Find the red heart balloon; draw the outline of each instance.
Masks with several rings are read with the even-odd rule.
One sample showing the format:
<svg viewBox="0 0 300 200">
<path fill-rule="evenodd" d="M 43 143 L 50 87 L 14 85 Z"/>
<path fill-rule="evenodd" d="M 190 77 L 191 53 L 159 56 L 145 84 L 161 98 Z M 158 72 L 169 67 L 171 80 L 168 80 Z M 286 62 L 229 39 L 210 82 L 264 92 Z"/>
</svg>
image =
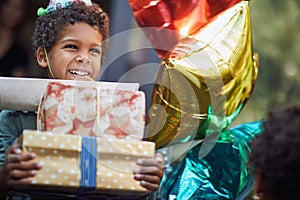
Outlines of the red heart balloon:
<svg viewBox="0 0 300 200">
<path fill-rule="evenodd" d="M 128 0 L 134 15 L 140 27 L 152 27 L 154 28 L 144 30 L 150 41 L 158 53 L 159 57 L 163 58 L 169 50 L 171 50 L 178 42 L 182 38 L 190 35 L 197 31 L 206 24 L 216 15 L 241 1 L 242 0 L 193 0 L 189 1 L 183 0 Z"/>
</svg>

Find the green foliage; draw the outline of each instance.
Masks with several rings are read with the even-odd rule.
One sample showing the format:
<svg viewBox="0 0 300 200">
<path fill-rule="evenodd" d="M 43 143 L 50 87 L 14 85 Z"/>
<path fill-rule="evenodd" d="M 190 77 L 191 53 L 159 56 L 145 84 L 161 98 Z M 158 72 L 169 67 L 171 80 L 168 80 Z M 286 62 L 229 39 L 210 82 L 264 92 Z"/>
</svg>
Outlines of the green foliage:
<svg viewBox="0 0 300 200">
<path fill-rule="evenodd" d="M 265 117 L 265 114 L 271 109 L 292 103 L 300 101 L 300 42 L 300 0 L 289 0 L 285 1 L 277 0 L 250 0 L 251 21 L 253 37 L 253 43 L 254 51 L 259 53 L 259 72 L 258 79 L 251 97 L 249 101 L 238 118 L 234 123 L 235 124 L 243 123 L 249 121 L 259 120 Z"/>
</svg>

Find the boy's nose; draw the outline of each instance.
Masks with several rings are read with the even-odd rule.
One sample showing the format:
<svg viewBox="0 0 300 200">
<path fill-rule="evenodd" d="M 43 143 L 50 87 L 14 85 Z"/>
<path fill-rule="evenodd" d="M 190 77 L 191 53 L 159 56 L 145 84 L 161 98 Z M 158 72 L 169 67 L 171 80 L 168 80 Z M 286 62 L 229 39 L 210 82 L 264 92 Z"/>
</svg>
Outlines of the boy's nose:
<svg viewBox="0 0 300 200">
<path fill-rule="evenodd" d="M 87 56 L 79 55 L 74 59 L 78 62 L 89 63 L 91 62 L 91 58 L 90 60 L 89 56 L 85 55 Z"/>
</svg>

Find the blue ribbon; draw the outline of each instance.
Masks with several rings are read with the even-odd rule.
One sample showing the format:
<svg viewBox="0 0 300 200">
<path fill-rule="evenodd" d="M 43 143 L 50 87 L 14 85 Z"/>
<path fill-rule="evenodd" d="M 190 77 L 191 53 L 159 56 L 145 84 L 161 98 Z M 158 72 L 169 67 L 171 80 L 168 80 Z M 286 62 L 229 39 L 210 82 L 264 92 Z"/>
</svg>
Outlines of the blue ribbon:
<svg viewBox="0 0 300 200">
<path fill-rule="evenodd" d="M 94 137 L 87 137 L 83 136 L 82 139 L 82 143 L 81 162 L 81 181 L 80 183 L 82 188 L 95 188 L 96 186 L 96 177 L 97 165 L 96 167 L 97 161 L 97 147 L 96 138 Z"/>
</svg>

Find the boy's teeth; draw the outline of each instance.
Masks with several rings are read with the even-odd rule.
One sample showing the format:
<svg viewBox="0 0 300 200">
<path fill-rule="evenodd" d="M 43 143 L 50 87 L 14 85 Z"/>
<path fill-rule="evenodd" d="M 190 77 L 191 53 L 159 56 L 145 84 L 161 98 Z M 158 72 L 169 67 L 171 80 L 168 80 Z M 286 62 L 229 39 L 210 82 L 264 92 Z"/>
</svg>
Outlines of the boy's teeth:
<svg viewBox="0 0 300 200">
<path fill-rule="evenodd" d="M 71 73 L 78 76 L 86 76 L 89 74 L 86 72 L 79 71 L 71 70 L 70 70 Z"/>
</svg>

